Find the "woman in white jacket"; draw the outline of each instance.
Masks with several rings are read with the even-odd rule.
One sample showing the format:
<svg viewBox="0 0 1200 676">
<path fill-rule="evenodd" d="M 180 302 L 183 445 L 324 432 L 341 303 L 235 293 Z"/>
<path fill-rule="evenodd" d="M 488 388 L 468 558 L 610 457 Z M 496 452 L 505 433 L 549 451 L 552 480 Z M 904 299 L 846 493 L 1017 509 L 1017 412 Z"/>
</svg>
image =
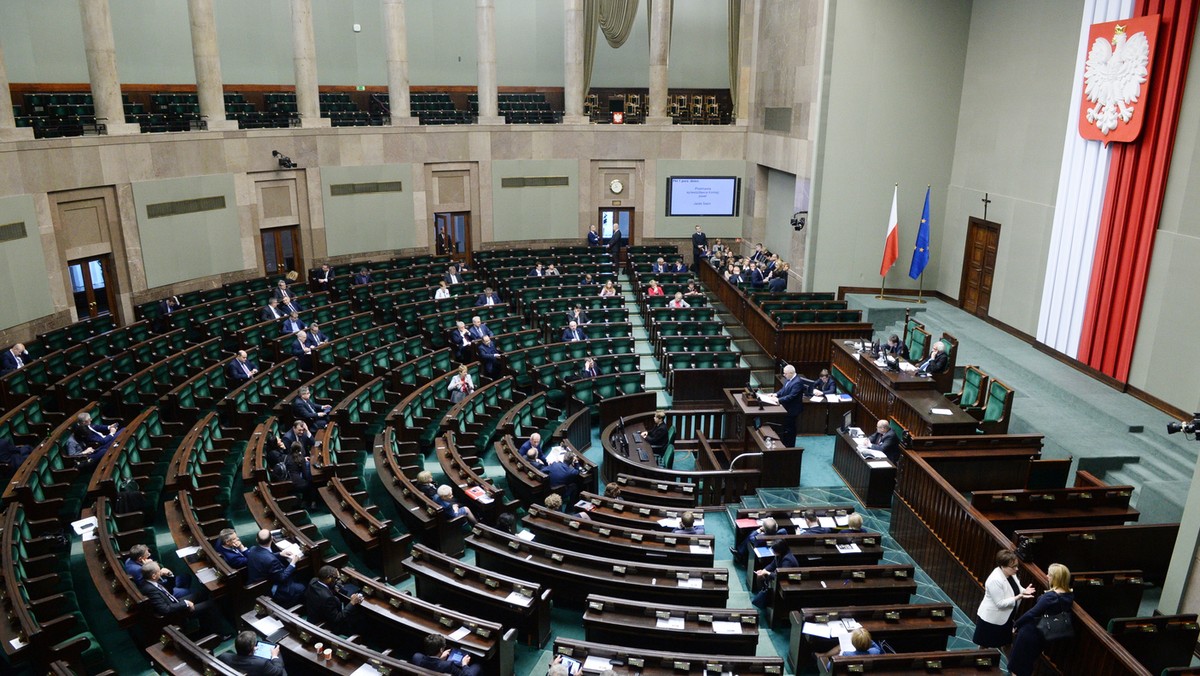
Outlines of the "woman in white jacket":
<svg viewBox="0 0 1200 676">
<path fill-rule="evenodd" d="M 1018 570 L 1018 558 L 1012 550 L 1000 550 L 995 558 L 997 566 L 991 573 L 985 583 L 985 594 L 978 609 L 976 625 L 973 641 L 981 647 L 1001 648 L 1011 644 L 1013 637 L 1013 622 L 1016 609 L 1022 599 L 1032 598 L 1035 589 L 1032 585 L 1022 588 L 1016 574 Z"/>
</svg>

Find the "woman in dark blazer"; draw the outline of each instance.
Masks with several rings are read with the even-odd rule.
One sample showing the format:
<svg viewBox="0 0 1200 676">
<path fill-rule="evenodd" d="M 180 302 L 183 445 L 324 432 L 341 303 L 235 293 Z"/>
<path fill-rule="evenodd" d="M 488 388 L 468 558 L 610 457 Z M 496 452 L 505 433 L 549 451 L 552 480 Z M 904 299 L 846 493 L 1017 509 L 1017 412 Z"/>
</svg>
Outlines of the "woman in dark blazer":
<svg viewBox="0 0 1200 676">
<path fill-rule="evenodd" d="M 1070 610 L 1074 601 L 1073 593 L 1070 588 L 1070 571 L 1063 565 L 1055 563 L 1050 565 L 1048 570 L 1049 588 L 1038 600 L 1035 605 L 1015 622 L 1015 637 L 1012 650 L 1008 662 L 1010 673 L 1014 676 L 1028 676 L 1033 673 L 1035 664 L 1045 646 L 1046 640 L 1037 626 L 1040 619 L 1044 616 L 1053 615 Z"/>
</svg>

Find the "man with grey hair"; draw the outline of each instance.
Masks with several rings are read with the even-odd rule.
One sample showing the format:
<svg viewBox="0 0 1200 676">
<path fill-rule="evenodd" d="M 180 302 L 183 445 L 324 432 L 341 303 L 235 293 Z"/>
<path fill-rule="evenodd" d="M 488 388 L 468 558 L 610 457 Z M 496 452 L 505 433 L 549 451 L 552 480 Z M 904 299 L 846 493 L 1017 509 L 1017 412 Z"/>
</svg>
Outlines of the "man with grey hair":
<svg viewBox="0 0 1200 676">
<path fill-rule="evenodd" d="M 332 409 L 331 405 L 321 405 L 314 402 L 311 397 L 312 393 L 310 387 L 304 386 L 299 389 L 298 395 L 292 402 L 292 411 L 296 419 L 305 421 L 313 432 L 327 427 L 329 420 L 329 415 Z"/>
<path fill-rule="evenodd" d="M 209 600 L 198 603 L 178 597 L 162 583 L 162 569 L 156 562 L 150 561 L 142 566 L 142 581 L 138 588 L 146 598 L 155 617 L 164 624 L 176 624 L 185 622 L 192 617 L 198 620 L 203 634 L 214 633 L 221 635 L 223 641 L 228 637 L 222 629 L 217 609 Z"/>
<path fill-rule="evenodd" d="M 949 358 L 945 351 L 945 345 L 942 341 L 938 341 L 932 346 L 930 354 L 924 362 L 919 366 L 917 370 L 919 374 L 929 375 L 938 374 L 944 372 L 948 367 Z"/>
<path fill-rule="evenodd" d="M 797 376 L 796 370 L 793 365 L 789 364 L 782 369 L 785 382 L 777 393 L 778 403 L 785 408 L 786 413 L 780 433 L 781 444 L 788 448 L 794 447 L 796 442 L 796 419 L 803 410 L 804 379 Z"/>
</svg>

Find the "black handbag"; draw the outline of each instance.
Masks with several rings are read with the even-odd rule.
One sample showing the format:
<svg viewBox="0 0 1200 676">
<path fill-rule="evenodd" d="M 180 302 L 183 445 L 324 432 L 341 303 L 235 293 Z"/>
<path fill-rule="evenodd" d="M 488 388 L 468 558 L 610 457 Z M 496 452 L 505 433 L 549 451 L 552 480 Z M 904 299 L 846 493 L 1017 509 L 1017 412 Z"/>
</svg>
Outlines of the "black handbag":
<svg viewBox="0 0 1200 676">
<path fill-rule="evenodd" d="M 1041 617 L 1036 625 L 1046 641 L 1053 641 L 1063 639 L 1072 638 L 1074 635 L 1071 613 L 1067 610 L 1053 615 L 1048 614 Z"/>
</svg>

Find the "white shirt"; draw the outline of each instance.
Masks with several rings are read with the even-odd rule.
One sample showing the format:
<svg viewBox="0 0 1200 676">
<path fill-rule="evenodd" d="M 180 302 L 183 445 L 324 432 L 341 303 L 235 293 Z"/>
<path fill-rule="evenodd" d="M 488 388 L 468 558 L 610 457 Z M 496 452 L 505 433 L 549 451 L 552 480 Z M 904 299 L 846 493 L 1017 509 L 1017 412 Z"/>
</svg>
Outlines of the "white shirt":
<svg viewBox="0 0 1200 676">
<path fill-rule="evenodd" d="M 434 298 L 435 300 L 446 299 L 451 297 L 450 292 L 448 288 L 440 287 L 435 291 Z"/>
</svg>

